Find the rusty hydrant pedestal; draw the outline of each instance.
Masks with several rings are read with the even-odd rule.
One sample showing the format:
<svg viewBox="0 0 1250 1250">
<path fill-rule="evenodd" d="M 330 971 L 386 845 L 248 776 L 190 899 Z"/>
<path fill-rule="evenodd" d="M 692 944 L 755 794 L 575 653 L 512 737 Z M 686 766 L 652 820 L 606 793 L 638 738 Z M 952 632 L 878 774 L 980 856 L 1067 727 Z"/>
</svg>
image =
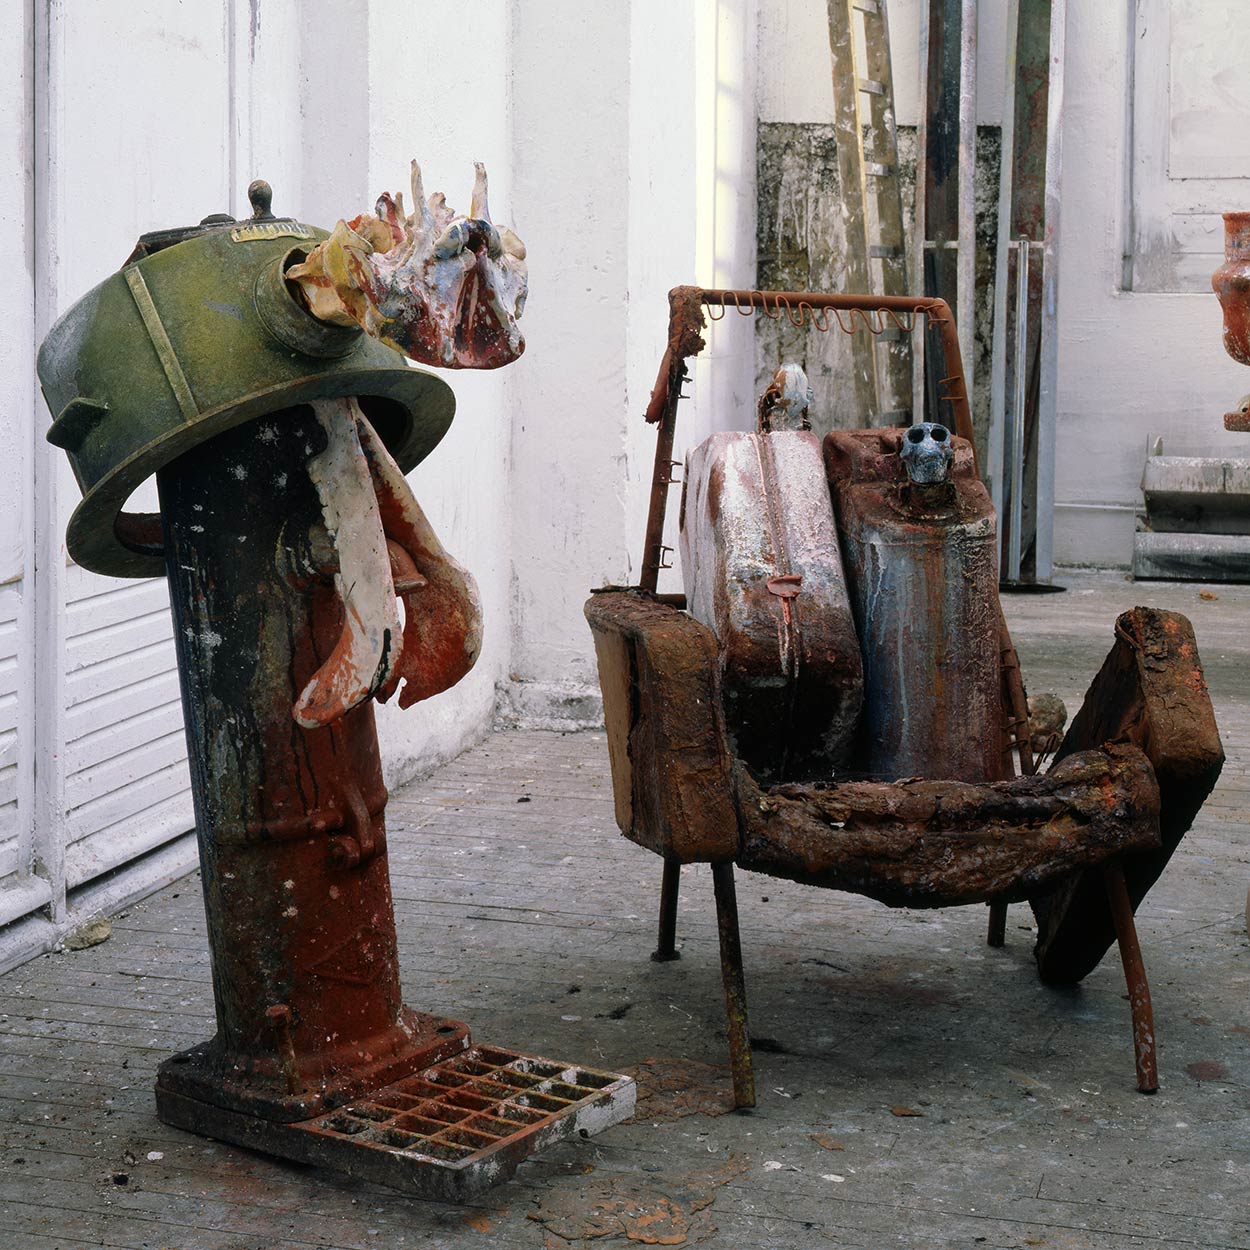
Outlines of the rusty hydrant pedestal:
<svg viewBox="0 0 1250 1250">
<path fill-rule="evenodd" d="M 162 1115 L 181 1105 L 176 1096 L 281 1120 L 302 1120 L 466 1048 L 470 1031 L 460 1022 L 417 1015 L 402 1006 L 386 849 L 386 802 L 371 702 L 365 702 L 325 727 L 305 729 L 293 720 L 291 706 L 341 636 L 343 611 L 331 576 L 317 568 L 321 507 L 306 470 L 307 449 L 325 441 L 311 410 L 304 407 L 248 424 L 175 461 L 158 475 L 168 575 L 191 762 L 206 911 L 213 948 L 217 1036 L 163 1064 L 157 1090 Z"/>
<path fill-rule="evenodd" d="M 434 448 L 451 423 L 455 399 L 443 380 L 412 366 L 350 317 L 319 318 L 289 275 L 331 246 L 370 248 L 343 223 L 335 236 L 272 212 L 270 187 L 257 180 L 249 190 L 254 216 L 242 222 L 217 214 L 194 226 L 144 235 L 120 271 L 89 292 L 55 324 L 39 353 L 39 375 L 54 421 L 47 438 L 66 451 L 84 496 L 67 529 L 68 552 L 85 569 L 118 576 L 168 577 L 196 818 L 216 1015 L 216 1035 L 161 1064 L 156 1091 L 159 1118 L 182 1129 L 437 1198 L 461 1200 L 509 1177 L 524 1157 L 573 1134 L 596 1132 L 632 1114 L 636 1088 L 630 1078 L 476 1042 L 467 1024 L 403 1005 L 385 825 L 386 799 L 372 701 L 397 694 L 401 709 L 451 688 L 473 665 L 481 649 L 481 607 L 473 577 L 443 547 L 403 476 Z M 352 270 L 365 286 L 335 296 L 348 310 L 378 299 L 404 311 L 383 328 L 406 348 L 461 367 L 498 367 L 524 348 L 515 321 L 525 300 L 524 246 L 491 225 L 479 167 L 471 220 L 455 216 L 438 195 L 421 208 L 410 268 L 382 283 L 367 264 Z M 125 512 L 131 494 L 155 475 L 161 514 Z"/>
</svg>

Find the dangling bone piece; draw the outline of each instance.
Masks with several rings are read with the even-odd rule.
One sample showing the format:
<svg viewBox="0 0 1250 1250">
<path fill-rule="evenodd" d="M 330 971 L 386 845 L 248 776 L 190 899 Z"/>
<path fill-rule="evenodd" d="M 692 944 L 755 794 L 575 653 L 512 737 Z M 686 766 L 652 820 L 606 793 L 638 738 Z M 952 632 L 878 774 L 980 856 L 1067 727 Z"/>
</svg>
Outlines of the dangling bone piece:
<svg viewBox="0 0 1250 1250">
<path fill-rule="evenodd" d="M 399 703 L 404 708 L 451 687 L 473 666 L 481 647 L 481 608 L 475 580 L 442 546 L 396 464 L 353 397 L 312 401 L 312 407 L 327 437 L 326 449 L 309 458 L 308 472 L 321 500 L 324 524 L 337 556 L 335 582 L 344 608 L 344 631 L 329 657 L 308 682 L 293 709 L 296 722 L 307 729 L 327 725 L 372 695 L 385 702 L 405 680 Z M 405 601 L 405 621 L 401 632 L 396 595 Z"/>
<path fill-rule="evenodd" d="M 306 685 L 294 707 L 295 720 L 306 729 L 329 724 L 373 693 L 391 674 L 401 645 L 400 624 L 388 552 L 378 505 L 357 434 L 358 405 L 352 397 L 315 400 L 311 406 L 327 438 L 326 448 L 309 459 L 308 470 L 321 502 L 324 522 L 339 560 L 335 580 L 345 615 L 344 631 L 329 658 Z"/>
<path fill-rule="evenodd" d="M 298 286 L 311 313 L 334 324 L 359 324 L 372 336 L 424 364 L 452 368 L 497 368 L 519 357 L 525 346 L 517 322 L 523 311 L 527 290 L 526 248 L 509 228 L 494 226 L 489 214 L 486 169 L 478 162 L 469 216 L 458 215 L 448 207 L 441 192 L 425 197 L 419 165 L 413 160 L 411 172 L 412 215 L 404 216 L 402 193 L 381 195 L 372 213 L 337 223 L 329 239 L 318 244 L 302 263 L 288 269 L 287 280 Z"/>
<path fill-rule="evenodd" d="M 359 419 L 360 441 L 371 472 L 383 529 L 389 541 L 407 557 L 422 580 L 409 591 L 399 591 L 406 607 L 402 646 L 389 678 L 379 685 L 376 697 L 385 703 L 403 679 L 405 683 L 398 700 L 402 709 L 449 688 L 473 667 L 481 648 L 481 604 L 474 577 L 446 552 L 408 486 L 402 472 L 363 415 Z"/>
</svg>

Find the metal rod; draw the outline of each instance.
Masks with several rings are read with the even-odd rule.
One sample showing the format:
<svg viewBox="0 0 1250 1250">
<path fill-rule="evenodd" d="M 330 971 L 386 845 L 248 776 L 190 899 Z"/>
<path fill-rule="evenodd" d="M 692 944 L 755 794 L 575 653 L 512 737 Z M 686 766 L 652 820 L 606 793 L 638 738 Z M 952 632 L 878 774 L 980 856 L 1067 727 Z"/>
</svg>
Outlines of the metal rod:
<svg viewBox="0 0 1250 1250">
<path fill-rule="evenodd" d="M 639 584 L 643 590 L 657 591 L 659 572 L 663 564 L 663 539 L 669 488 L 671 484 L 672 451 L 674 443 L 677 405 L 681 381 L 685 374 L 684 362 L 679 362 L 676 385 L 670 384 L 668 366 L 672 356 L 666 351 L 662 362 L 657 389 L 662 385 L 668 388 L 659 425 L 650 494 L 649 507 Z"/>
<path fill-rule="evenodd" d="M 977 57 L 977 0 L 962 0 L 959 73 L 958 214 L 957 308 L 956 316 L 962 350 L 966 386 L 971 394 L 975 365 L 976 237 L 975 206 L 976 187 Z"/>
<path fill-rule="evenodd" d="M 1020 581 L 1022 552 L 1023 492 L 1025 418 L 1028 360 L 1029 264 L 1030 243 L 1022 239 L 1015 244 L 1017 261 L 1016 271 L 1015 365 L 1011 421 L 1010 512 L 1006 579 L 1013 582 Z"/>
<path fill-rule="evenodd" d="M 1103 874 L 1127 985 L 1131 1010 L 1138 1091 L 1152 1095 L 1158 1088 L 1157 1053 L 1150 991 L 1136 931 L 1133 913 L 1122 865 L 1117 863 L 1105 868 Z"/>
<path fill-rule="evenodd" d="M 1038 429 L 1035 522 L 1035 580 L 1049 584 L 1053 575 L 1053 537 L 1059 349 L 1057 316 L 1059 267 L 1057 251 L 1061 222 L 1061 181 L 1067 0 L 1051 0 L 1051 12 L 1045 191 L 1045 226 L 1042 238 L 1042 268 L 1041 329 L 1037 423 Z"/>
<path fill-rule="evenodd" d="M 1007 14 L 1007 59 L 1002 126 L 991 357 L 990 401 L 987 452 L 991 499 L 997 516 L 1003 517 L 1004 500 L 1006 389 L 1009 311 L 1008 307 L 1015 150 L 1015 124 L 1019 38 L 1019 0 L 1009 0 Z"/>
<path fill-rule="evenodd" d="M 698 294 L 705 304 L 739 308 L 750 307 L 763 310 L 787 308 L 794 310 L 805 306 L 813 310 L 875 311 L 923 314 L 927 324 L 938 332 L 943 347 L 944 399 L 950 403 L 952 410 L 951 425 L 957 435 L 972 443 L 975 460 L 975 444 L 966 388 L 961 385 L 964 377 L 962 355 L 954 319 L 945 300 L 934 297 L 768 291 L 721 288 L 700 288 Z"/>
<path fill-rule="evenodd" d="M 664 858 L 659 910 L 659 927 L 657 949 L 650 955 L 654 962 L 665 962 L 680 959 L 680 954 L 675 948 L 677 914 L 681 864 L 677 859 Z"/>
<path fill-rule="evenodd" d="M 987 945 L 994 948 L 1002 948 L 1005 944 L 1005 935 L 1008 904 L 997 900 L 989 903 L 989 918 L 987 936 Z"/>
<path fill-rule="evenodd" d="M 735 1107 L 740 1108 L 754 1107 L 756 1103 L 755 1084 L 749 1034 L 744 975 L 732 863 L 711 864 L 716 904 L 721 963 L 724 988 Z"/>
<path fill-rule="evenodd" d="M 915 179 L 915 191 L 913 275 L 913 290 L 922 295 L 925 291 L 925 246 L 927 238 L 926 206 L 928 122 L 928 72 L 930 29 L 929 0 L 920 0 L 919 117 L 917 136 L 917 163 Z M 926 337 L 923 332 L 913 344 L 913 423 L 927 419 L 925 399 Z"/>
</svg>

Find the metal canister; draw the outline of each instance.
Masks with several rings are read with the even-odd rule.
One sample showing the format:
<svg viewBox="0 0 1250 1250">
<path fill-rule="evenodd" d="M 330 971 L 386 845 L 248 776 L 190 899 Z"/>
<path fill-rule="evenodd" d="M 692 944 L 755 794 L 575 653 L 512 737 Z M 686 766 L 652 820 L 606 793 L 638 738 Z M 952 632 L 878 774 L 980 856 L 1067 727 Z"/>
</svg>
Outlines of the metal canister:
<svg viewBox="0 0 1250 1250">
<path fill-rule="evenodd" d="M 999 627 L 995 515 L 988 494 L 978 476 L 970 443 L 928 423 L 906 428 L 832 432 L 824 441 L 825 463 L 837 516 L 843 558 L 863 659 L 865 712 L 859 764 L 867 774 L 888 779 L 914 777 L 980 782 L 1002 777 Z"/>
<path fill-rule="evenodd" d="M 680 538 L 684 582 L 691 614 L 714 631 L 720 644 L 726 724 L 735 751 L 762 780 L 828 780 L 844 769 L 850 755 L 862 702 L 860 658 L 818 438 L 805 427 L 807 381 L 796 366 L 784 366 L 762 400 L 758 433 L 715 433 L 686 456 Z"/>
</svg>

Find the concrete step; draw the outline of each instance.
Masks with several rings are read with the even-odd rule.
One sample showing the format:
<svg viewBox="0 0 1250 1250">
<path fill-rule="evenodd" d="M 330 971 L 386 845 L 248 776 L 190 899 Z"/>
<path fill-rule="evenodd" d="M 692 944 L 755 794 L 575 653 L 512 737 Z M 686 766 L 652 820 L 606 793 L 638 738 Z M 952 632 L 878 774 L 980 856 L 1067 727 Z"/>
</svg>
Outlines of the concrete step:
<svg viewBox="0 0 1250 1250">
<path fill-rule="evenodd" d="M 1250 459 L 1189 457 L 1153 455 L 1146 459 L 1141 485 L 1145 501 L 1145 521 L 1138 528 L 1159 532 L 1250 535 Z"/>
<path fill-rule="evenodd" d="M 1134 538 L 1133 575 L 1138 579 L 1250 582 L 1250 534 L 1186 533 L 1139 531 Z"/>
</svg>

